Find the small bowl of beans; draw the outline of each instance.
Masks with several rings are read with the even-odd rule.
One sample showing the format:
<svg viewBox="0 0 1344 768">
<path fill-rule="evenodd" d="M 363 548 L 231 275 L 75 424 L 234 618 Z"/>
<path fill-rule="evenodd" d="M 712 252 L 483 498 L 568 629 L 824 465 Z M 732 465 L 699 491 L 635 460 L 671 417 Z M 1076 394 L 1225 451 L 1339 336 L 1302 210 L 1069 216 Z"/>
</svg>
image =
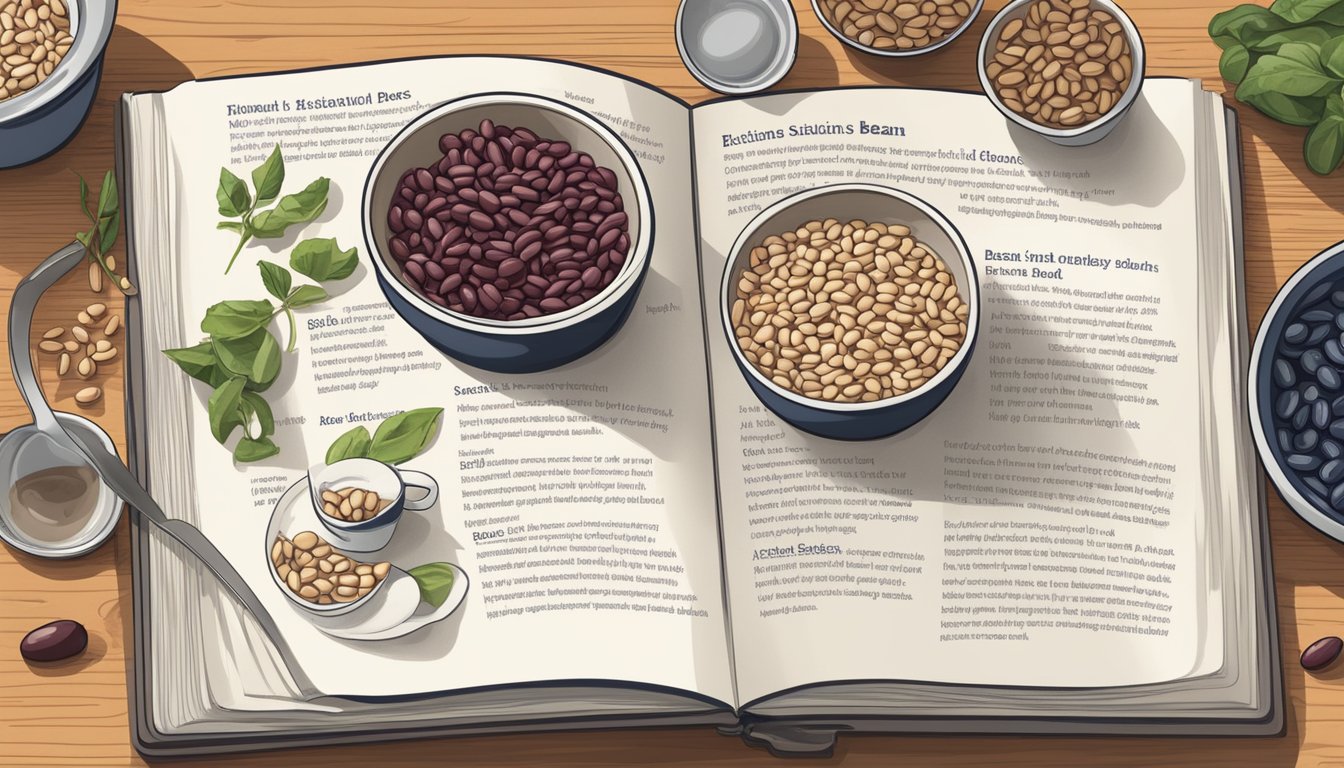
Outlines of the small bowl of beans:
<svg viewBox="0 0 1344 768">
<path fill-rule="evenodd" d="M 116 0 L 0 0 L 0 168 L 9 168 L 36 161 L 62 147 L 81 126 L 91 106 L 98 87 L 105 51 L 115 22 Z"/>
<path fill-rule="evenodd" d="M 364 192 L 364 235 L 380 285 L 392 306 L 420 334 L 451 357 L 480 368 L 509 374 L 547 370 L 574 361 L 597 348 L 617 332 L 631 311 L 648 268 L 654 231 L 649 189 L 636 158 L 624 141 L 600 119 L 562 101 L 522 94 L 490 92 L 440 104 L 415 119 L 390 141 L 372 166 Z"/>
<path fill-rule="evenodd" d="M 1248 394 L 1252 431 L 1265 471 L 1286 503 L 1303 519 L 1333 539 L 1344 542 L 1344 242 L 1322 252 L 1298 269 L 1278 292 L 1260 324 L 1252 350 Z"/>
<path fill-rule="evenodd" d="M 812 0 L 813 9 L 824 27 L 843 43 L 862 52 L 883 57 L 904 57 L 930 53 L 943 47 L 959 36 L 969 27 L 981 10 L 984 0 Z"/>
<path fill-rule="evenodd" d="M 1138 98 L 1145 72 L 1145 51 L 1141 35 L 1129 16 L 1112 0 L 1013 0 L 991 20 L 981 40 L 978 70 L 980 82 L 988 98 L 1011 122 L 1064 146 L 1082 146 L 1098 142 L 1112 131 Z"/>
<path fill-rule="evenodd" d="M 721 288 L 722 323 L 734 358 L 751 389 L 765 406 L 795 427 L 823 437 L 855 440 L 885 437 L 907 429 L 931 413 L 954 390 L 972 354 L 978 330 L 979 283 L 967 244 L 956 229 L 938 210 L 906 192 L 877 185 L 856 183 L 827 186 L 801 192 L 763 209 L 741 233 L 727 256 Z"/>
<path fill-rule="evenodd" d="M 341 552 L 313 531 L 301 531 L 290 537 L 281 532 L 269 544 L 270 571 L 275 582 L 290 600 L 306 610 L 330 616 L 342 615 L 352 612 L 366 604 L 382 587 L 387 578 L 397 570 L 387 562 L 362 562 Z"/>
</svg>

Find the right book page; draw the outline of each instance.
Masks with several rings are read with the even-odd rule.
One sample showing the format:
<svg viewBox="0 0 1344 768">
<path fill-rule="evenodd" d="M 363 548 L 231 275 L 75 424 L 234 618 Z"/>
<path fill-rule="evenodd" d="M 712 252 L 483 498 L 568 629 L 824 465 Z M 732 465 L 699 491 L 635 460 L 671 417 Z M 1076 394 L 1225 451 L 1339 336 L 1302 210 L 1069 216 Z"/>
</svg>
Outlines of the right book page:
<svg viewBox="0 0 1344 768">
<path fill-rule="evenodd" d="M 1201 487 L 1193 85 L 1186 80 L 1149 80 L 1137 104 L 1111 136 L 1091 147 L 1065 148 L 1007 124 L 982 95 L 899 89 L 846 89 L 714 103 L 694 110 L 697 189 L 728 589 L 740 700 L 743 705 L 798 686 L 845 680 L 903 680 L 985 685 L 1083 687 L 1133 685 L 1177 679 L 1222 664 L 1199 653 L 1209 632 L 1201 577 L 1204 494 Z M 728 251 L 759 210 L 800 190 L 841 182 L 868 182 L 900 188 L 939 209 L 963 234 L 981 280 L 980 338 L 960 384 L 933 414 L 899 435 L 866 442 L 839 442 L 800 432 L 763 407 L 736 366 L 719 311 L 719 287 Z M 839 209 L 827 214 L 845 222 L 854 217 Z"/>
</svg>

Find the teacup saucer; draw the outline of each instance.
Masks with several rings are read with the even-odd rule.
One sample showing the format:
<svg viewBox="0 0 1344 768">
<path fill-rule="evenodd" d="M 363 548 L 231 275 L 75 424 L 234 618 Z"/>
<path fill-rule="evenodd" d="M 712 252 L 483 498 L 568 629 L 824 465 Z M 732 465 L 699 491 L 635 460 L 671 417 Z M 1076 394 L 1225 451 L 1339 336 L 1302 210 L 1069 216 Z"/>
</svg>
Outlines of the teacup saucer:
<svg viewBox="0 0 1344 768">
<path fill-rule="evenodd" d="M 464 602 L 469 586 L 468 574 L 455 564 L 449 564 L 455 574 L 452 587 L 446 600 L 437 609 L 421 601 L 417 582 L 394 562 L 393 567 L 380 587 L 353 610 L 339 615 L 326 615 L 315 608 L 311 610 L 294 600 L 289 601 L 292 607 L 310 620 L 317 629 L 333 637 L 364 641 L 385 640 L 404 636 L 448 617 Z M 325 530 L 310 497 L 306 480 L 300 480 L 286 490 L 277 502 L 267 527 L 264 545 L 257 550 L 266 560 L 265 568 L 273 568 L 269 558 L 270 546 L 280 532 L 289 537 L 306 530 L 323 534 Z M 369 553 L 341 553 L 366 563 L 377 559 Z M 274 589 L 288 591 L 273 579 Z"/>
</svg>

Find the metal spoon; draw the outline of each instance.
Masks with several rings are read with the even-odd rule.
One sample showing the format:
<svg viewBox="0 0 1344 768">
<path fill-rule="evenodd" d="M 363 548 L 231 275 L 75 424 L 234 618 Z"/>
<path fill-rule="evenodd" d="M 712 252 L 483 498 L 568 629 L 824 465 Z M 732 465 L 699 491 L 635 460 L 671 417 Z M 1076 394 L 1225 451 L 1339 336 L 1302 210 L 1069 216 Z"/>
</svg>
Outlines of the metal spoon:
<svg viewBox="0 0 1344 768">
<path fill-rule="evenodd" d="M 36 427 L 50 440 L 52 450 L 71 454 L 72 463 L 91 465 L 106 485 L 126 502 L 144 520 L 148 520 L 195 555 L 251 613 L 278 652 L 304 698 L 321 695 L 298 663 L 292 650 L 270 614 L 241 576 L 215 546 L 196 528 L 185 521 L 170 519 L 121 462 L 90 438 L 65 429 L 47 403 L 35 374 L 30 356 L 26 352 L 35 307 L 43 293 L 69 271 L 85 261 L 85 248 L 76 241 L 54 253 L 18 283 L 12 301 L 8 321 L 11 367 L 22 397 L 32 413 Z"/>
</svg>

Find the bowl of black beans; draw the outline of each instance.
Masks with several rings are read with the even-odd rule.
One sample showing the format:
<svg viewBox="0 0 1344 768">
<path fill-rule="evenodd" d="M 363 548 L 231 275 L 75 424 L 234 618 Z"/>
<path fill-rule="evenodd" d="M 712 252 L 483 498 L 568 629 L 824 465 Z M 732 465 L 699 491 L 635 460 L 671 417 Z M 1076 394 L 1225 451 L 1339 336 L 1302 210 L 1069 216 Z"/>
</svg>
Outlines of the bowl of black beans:
<svg viewBox="0 0 1344 768">
<path fill-rule="evenodd" d="M 1265 470 L 1283 499 L 1304 520 L 1336 540 L 1344 541 L 1344 242 L 1323 251 L 1296 271 L 1279 291 L 1261 323 L 1252 352 L 1248 398 L 1252 430 Z"/>
<path fill-rule="evenodd" d="M 566 102 L 524 94 L 486 92 L 441 104 L 418 116 L 388 142 L 371 167 L 363 197 L 364 234 L 376 276 L 391 306 L 418 332 L 447 355 L 476 367 L 503 373 L 524 373 L 554 369 L 592 352 L 617 332 L 631 312 L 649 266 L 653 235 L 653 217 L 649 187 L 633 152 L 606 122 Z"/>
</svg>

